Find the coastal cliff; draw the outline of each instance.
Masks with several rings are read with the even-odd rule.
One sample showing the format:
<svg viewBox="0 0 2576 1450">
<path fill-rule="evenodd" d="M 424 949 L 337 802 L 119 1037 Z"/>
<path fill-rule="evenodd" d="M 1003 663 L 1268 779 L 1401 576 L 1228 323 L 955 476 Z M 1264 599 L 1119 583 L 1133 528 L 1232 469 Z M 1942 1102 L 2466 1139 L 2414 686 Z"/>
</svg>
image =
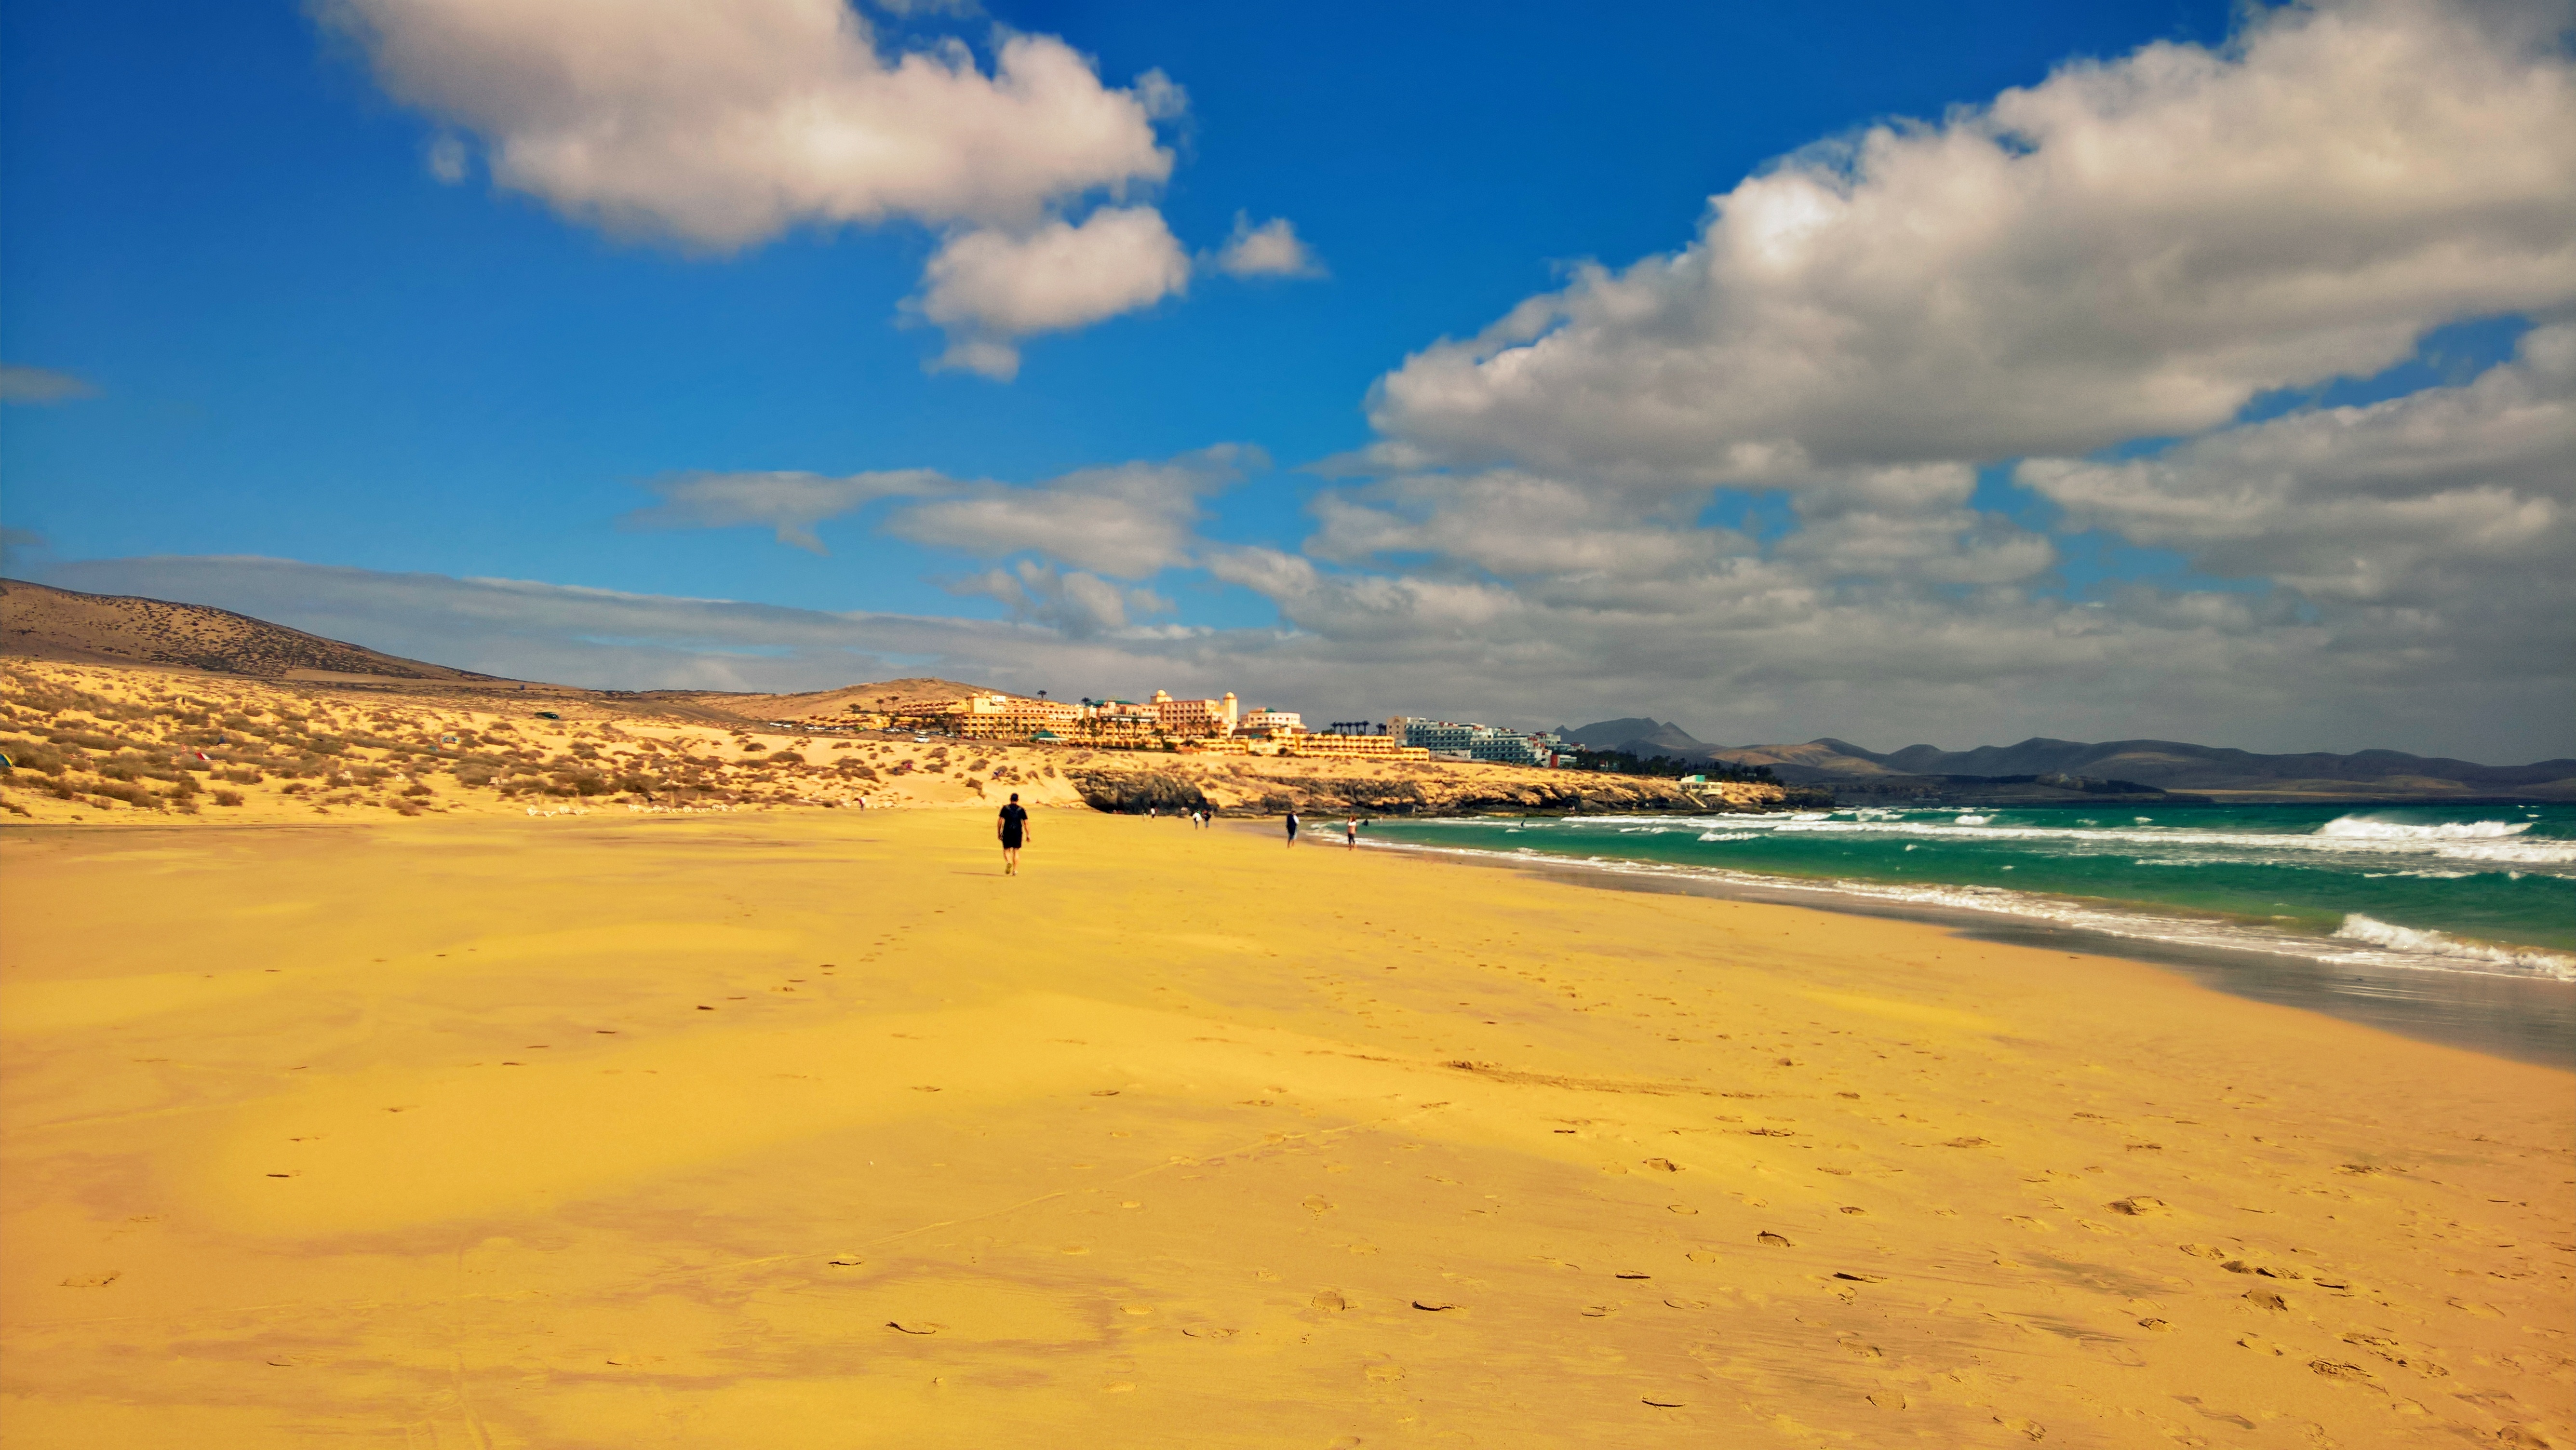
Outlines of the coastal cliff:
<svg viewBox="0 0 2576 1450">
<path fill-rule="evenodd" d="M 1355 814 L 1369 816 L 1512 814 L 1718 813 L 1773 810 L 1824 804 L 1825 794 L 1748 781 L 1685 785 L 1669 779 L 1447 763 L 1272 760 L 1132 762 L 1096 756 L 1062 773 L 1092 809 L 1115 813 L 1210 811 L 1220 814 Z"/>
</svg>

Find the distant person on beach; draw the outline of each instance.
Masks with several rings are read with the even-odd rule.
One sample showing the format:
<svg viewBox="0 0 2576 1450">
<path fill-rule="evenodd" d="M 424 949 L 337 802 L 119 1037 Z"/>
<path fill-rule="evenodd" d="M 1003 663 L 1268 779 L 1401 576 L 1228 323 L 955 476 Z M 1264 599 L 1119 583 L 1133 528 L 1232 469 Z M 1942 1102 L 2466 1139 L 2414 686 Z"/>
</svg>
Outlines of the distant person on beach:
<svg viewBox="0 0 2576 1450">
<path fill-rule="evenodd" d="M 1019 803 L 1019 794 L 1014 792 L 998 814 L 996 832 L 1004 854 L 1006 876 L 1015 876 L 1021 848 L 1033 834 L 1028 814 Z"/>
<path fill-rule="evenodd" d="M 1355 850 L 1359 825 L 1357 817 L 1350 817 L 1346 823 L 1346 841 L 1348 848 Z"/>
<path fill-rule="evenodd" d="M 1285 823 L 1287 846 L 1293 847 L 1298 833 L 1300 824 L 1298 816 L 1292 809 L 1286 814 Z"/>
</svg>

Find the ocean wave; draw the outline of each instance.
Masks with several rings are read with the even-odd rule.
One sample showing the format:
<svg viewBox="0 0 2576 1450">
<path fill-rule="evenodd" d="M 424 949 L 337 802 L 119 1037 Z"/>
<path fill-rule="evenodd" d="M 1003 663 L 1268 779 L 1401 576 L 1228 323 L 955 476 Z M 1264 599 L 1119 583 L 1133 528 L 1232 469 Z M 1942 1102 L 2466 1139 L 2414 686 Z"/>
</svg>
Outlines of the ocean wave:
<svg viewBox="0 0 2576 1450">
<path fill-rule="evenodd" d="M 2348 815 L 2322 825 L 2313 834 L 2326 838 L 2378 841 L 2432 841 L 2491 840 L 2521 835 L 2530 829 L 2532 821 L 2514 822 L 2487 820 L 2468 822 L 2416 823 L 2383 820 L 2375 817 Z"/>
<path fill-rule="evenodd" d="M 2438 931 L 2397 926 L 2359 913 L 2348 914 L 2333 935 L 2336 940 L 2351 941 L 2406 955 L 2458 960 L 2487 969 L 2500 969 L 2518 975 L 2535 975 L 2576 982 L 2576 956 L 2536 949 L 2473 941 Z"/>
<path fill-rule="evenodd" d="M 1812 812 L 1783 817 L 1748 816 L 1729 819 L 1727 829 L 1782 834 L 1893 836 L 1972 843 L 2063 843 L 2095 850 L 2171 852 L 2176 847 L 2206 847 L 2238 852 L 2289 853 L 2283 858 L 2430 857 L 2442 860 L 2535 866 L 2576 865 L 2576 839 L 2524 836 L 2529 823 L 2489 821 L 2420 826 L 2349 816 L 2308 833 L 2206 830 L 2187 827 L 2127 828 L 1992 824 L 1992 817 L 1955 817 L 1943 820 L 1843 819 Z M 1627 833 L 1655 825 L 1687 824 L 1706 830 L 1706 818 L 1566 817 L 1565 825 L 1578 830 L 1609 826 Z M 2355 821 L 2376 829 L 2333 827 Z"/>
<path fill-rule="evenodd" d="M 1799 878 L 1713 867 L 1593 857 L 1580 858 L 1522 848 L 1511 853 L 1380 840 L 1372 844 L 1391 849 L 1637 876 L 1693 878 L 1763 897 L 1840 899 L 1981 913 L 2176 946 L 2280 955 L 2328 964 L 2576 981 L 2576 957 L 2537 949 L 2492 945 L 2390 925 L 2351 913 L 2332 937 L 2317 937 L 2225 920 L 2122 909 L 2031 892 L 1976 885 L 1901 885 L 1842 879 Z"/>
</svg>

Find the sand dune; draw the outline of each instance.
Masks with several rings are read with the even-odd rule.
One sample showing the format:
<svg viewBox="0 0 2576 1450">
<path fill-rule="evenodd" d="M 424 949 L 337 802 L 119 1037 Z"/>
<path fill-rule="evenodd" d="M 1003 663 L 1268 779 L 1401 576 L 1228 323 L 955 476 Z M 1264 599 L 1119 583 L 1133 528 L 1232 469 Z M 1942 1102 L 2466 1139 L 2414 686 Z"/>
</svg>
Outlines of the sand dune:
<svg viewBox="0 0 2576 1450">
<path fill-rule="evenodd" d="M 2570 1078 L 2204 992 L 2146 967 L 1959 941 L 1932 928 L 1693 898 L 1624 895 L 1494 871 L 1080 812 L 1044 814 L 1025 877 L 1004 881 L 981 812 L 921 811 L 3 832 L 6 1136 L 0 1226 L 10 1444 L 714 1446 L 1597 1444 L 2560 1445 L 2572 1439 Z"/>
<path fill-rule="evenodd" d="M 1502 810 L 1774 809 L 1784 803 L 1778 787 L 1737 782 L 1684 786 L 1671 781 L 1482 764 L 1225 756 L 840 733 L 810 726 L 775 727 L 717 715 L 702 704 L 643 696 L 528 699 L 238 679 L 165 669 L 0 659 L 0 750 L 13 764 L 0 774 L 0 815 L 42 823 L 127 824 L 146 819 L 231 822 L 454 814 L 698 813 L 786 807 L 987 807 L 1016 792 L 1028 803 L 1176 812 L 1201 805 L 1236 813 L 1353 810 L 1373 815 Z"/>
</svg>

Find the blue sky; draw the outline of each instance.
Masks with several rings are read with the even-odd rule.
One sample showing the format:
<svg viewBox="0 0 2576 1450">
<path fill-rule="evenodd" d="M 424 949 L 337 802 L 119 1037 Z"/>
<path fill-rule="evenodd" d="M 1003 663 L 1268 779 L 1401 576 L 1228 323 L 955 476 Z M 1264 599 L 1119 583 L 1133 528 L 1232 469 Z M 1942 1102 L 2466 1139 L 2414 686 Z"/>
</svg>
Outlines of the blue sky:
<svg viewBox="0 0 2576 1450">
<path fill-rule="evenodd" d="M 574 4 L 493 33 L 445 0 L 350 0 L 345 5 L 0 7 L 0 356 L 19 400 L 0 414 L 11 572 L 75 586 L 198 599 L 457 664 L 594 683 L 819 686 L 902 666 L 1075 694 L 1204 687 L 1275 693 L 1327 718 L 1407 710 L 1551 724 L 1651 712 L 1721 739 L 2169 735 L 2268 748 L 2399 747 L 2521 757 L 2572 749 L 2563 626 L 2545 618 L 2569 507 L 2555 342 L 2569 301 L 2565 151 L 2565 15 L 2473 16 L 2410 3 L 2235 14 L 2223 5 L 1536 8 L 1037 6 L 899 13 L 812 1 L 634 10 L 706 55 L 727 15 L 839 26 L 845 67 L 818 83 L 805 47 L 748 39 L 733 70 L 653 63 L 569 84 L 561 59 L 600 53 Z M 930 180 L 824 174 L 836 163 L 741 145 L 678 181 L 706 119 L 825 82 L 866 123 L 985 147 Z M 925 52 L 984 87 L 1015 36 L 1078 62 L 1054 109 L 871 107 L 889 66 Z M 2312 176 L 2370 136 L 2377 106 L 2413 137 L 2393 165 L 2484 184 L 2364 185 L 2278 203 L 2193 148 Z M 1716 264 L 1751 218 L 1805 205 L 1762 183 L 1809 175 L 1841 188 L 1842 208 L 1802 238 L 1796 278 Z M 2407 492 L 2335 453 L 2486 406 Z M 828 553 L 781 543 L 776 487 L 927 470 L 810 525 Z M 631 168 L 508 172 L 506 147 L 621 134 Z M 1039 240 L 1114 215 L 1138 228 L 1125 251 L 1043 252 Z M 1286 223 L 1292 254 L 1227 269 L 1236 220 Z M 2174 254 L 2230 259 L 2162 294 L 2137 279 Z M 2135 185 L 2051 164 L 2091 146 L 2141 170 Z M 1125 129 L 1068 160 L 1062 138 L 1112 111 Z M 2342 107 L 2254 106 L 2283 76 Z M 1909 233 L 1945 263 L 1894 290 Z M 1549 314 L 1534 333 L 1471 341 L 1519 307 Z M 2418 64 L 2374 71 L 2371 38 L 2419 48 Z M 1935 325 L 1981 340 L 1953 357 L 1920 341 Z M 1168 462 L 1227 445 L 1230 464 L 1204 476 Z M 2086 93 L 2087 75 L 2145 96 L 2127 110 Z M 1017 360 L 943 367 L 972 344 Z M 1057 166 L 1016 193 L 987 177 Z M 707 599 L 764 607 L 688 618 Z"/>
</svg>

